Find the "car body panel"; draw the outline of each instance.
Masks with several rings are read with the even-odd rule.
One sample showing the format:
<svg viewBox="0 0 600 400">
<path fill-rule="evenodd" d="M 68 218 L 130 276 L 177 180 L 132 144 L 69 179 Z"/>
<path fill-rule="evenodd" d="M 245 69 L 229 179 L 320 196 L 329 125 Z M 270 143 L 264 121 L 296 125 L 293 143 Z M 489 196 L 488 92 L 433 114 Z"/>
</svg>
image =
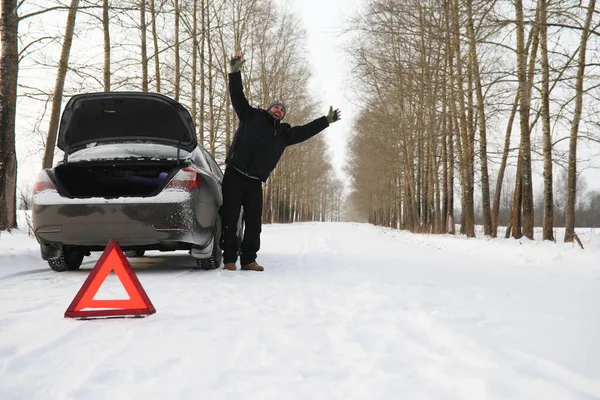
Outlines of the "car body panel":
<svg viewBox="0 0 600 400">
<path fill-rule="evenodd" d="M 204 247 L 208 245 L 212 237 L 212 231 L 219 205 L 208 196 L 202 196 L 199 188 L 195 194 L 182 191 L 164 192 L 152 197 L 134 197 L 110 199 L 99 198 L 71 199 L 65 198 L 54 192 L 43 192 L 34 196 L 33 209 L 33 221 L 35 234 L 40 244 L 62 244 L 76 246 L 90 246 L 95 248 L 105 246 L 112 239 L 117 240 L 122 247 L 133 246 L 146 246 L 169 247 L 179 241 L 184 248 L 186 244 Z"/>
</svg>

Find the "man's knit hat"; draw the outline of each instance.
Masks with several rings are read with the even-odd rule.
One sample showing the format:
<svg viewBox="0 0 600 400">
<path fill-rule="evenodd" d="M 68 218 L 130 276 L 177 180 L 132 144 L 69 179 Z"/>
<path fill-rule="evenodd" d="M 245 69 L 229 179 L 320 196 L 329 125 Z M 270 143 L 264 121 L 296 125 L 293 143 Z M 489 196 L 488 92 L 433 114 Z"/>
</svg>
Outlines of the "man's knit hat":
<svg viewBox="0 0 600 400">
<path fill-rule="evenodd" d="M 279 100 L 273 100 L 267 107 L 266 109 L 267 111 L 271 109 L 273 106 L 278 105 L 282 107 L 284 112 L 284 118 L 287 111 L 287 109 L 286 104 Z M 283 117 L 282 118 L 283 120 Z"/>
</svg>

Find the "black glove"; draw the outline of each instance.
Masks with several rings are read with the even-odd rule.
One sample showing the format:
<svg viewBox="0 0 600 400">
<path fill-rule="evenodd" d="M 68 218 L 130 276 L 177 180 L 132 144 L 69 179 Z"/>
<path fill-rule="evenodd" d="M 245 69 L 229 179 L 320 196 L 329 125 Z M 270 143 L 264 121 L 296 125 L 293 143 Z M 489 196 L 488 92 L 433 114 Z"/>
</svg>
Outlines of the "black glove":
<svg viewBox="0 0 600 400">
<path fill-rule="evenodd" d="M 334 111 L 332 106 L 330 106 L 329 111 L 327 117 L 329 124 L 331 124 L 341 119 L 341 112 L 338 108 Z"/>
<path fill-rule="evenodd" d="M 231 72 L 236 72 L 240 71 L 241 67 L 245 63 L 245 59 L 243 57 L 243 52 L 241 55 L 237 55 L 230 60 Z"/>
</svg>

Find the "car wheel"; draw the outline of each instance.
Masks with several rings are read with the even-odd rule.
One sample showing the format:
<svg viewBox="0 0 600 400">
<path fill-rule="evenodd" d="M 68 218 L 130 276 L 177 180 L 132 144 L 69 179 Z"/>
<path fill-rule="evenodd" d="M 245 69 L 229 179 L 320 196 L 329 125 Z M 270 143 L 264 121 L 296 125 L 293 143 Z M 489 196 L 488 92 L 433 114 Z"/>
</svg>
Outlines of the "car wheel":
<svg viewBox="0 0 600 400">
<path fill-rule="evenodd" d="M 61 246 L 60 258 L 47 260 L 50 268 L 54 271 L 59 272 L 78 270 L 82 263 L 84 257 L 84 253 L 70 248 L 66 246 Z"/>
<path fill-rule="evenodd" d="M 145 253 L 145 250 L 127 250 L 123 252 L 126 257 L 128 258 L 143 257 Z"/>
<path fill-rule="evenodd" d="M 221 233 L 221 221 L 218 215 L 214 230 L 213 249 L 210 257 L 205 259 L 196 259 L 197 266 L 198 268 L 207 270 L 219 268 L 221 264 L 222 258 L 222 252 L 219 244 Z"/>
</svg>

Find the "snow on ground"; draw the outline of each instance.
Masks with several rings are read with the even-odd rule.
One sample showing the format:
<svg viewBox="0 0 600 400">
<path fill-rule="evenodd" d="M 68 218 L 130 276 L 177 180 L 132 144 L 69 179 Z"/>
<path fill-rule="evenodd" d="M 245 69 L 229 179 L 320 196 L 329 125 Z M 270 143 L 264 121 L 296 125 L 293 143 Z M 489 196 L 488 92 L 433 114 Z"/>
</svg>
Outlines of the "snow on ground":
<svg viewBox="0 0 600 400">
<path fill-rule="evenodd" d="M 0 399 L 431 399 L 599 399 L 600 391 L 600 235 L 590 230 L 583 239 L 586 250 L 569 244 L 507 239 L 471 239 L 449 236 L 417 235 L 355 223 L 307 223 L 264 226 L 259 260 L 267 269 L 262 273 L 247 271 L 197 271 L 187 254 L 151 252 L 148 257 L 130 260 L 158 313 L 143 319 L 111 319 L 82 321 L 62 317 L 99 255 L 87 259 L 81 271 L 53 273 L 40 258 L 35 240 L 20 232 L 0 236 Z M 115 277 L 110 277 L 97 295 L 102 298 L 122 298 L 124 291 Z"/>
</svg>

